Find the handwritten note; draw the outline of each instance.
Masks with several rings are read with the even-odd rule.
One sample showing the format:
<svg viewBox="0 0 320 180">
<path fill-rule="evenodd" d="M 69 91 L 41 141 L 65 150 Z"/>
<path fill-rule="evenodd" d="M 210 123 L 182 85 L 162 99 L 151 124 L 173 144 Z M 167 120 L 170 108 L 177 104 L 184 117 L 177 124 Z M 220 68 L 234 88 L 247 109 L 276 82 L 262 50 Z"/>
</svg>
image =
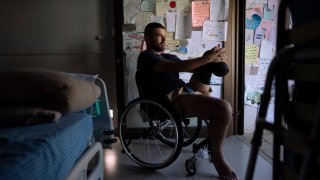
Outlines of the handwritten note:
<svg viewBox="0 0 320 180">
<path fill-rule="evenodd" d="M 204 21 L 203 26 L 202 40 L 203 39 L 217 41 L 226 41 L 227 33 L 227 22 L 220 22 Z"/>
<path fill-rule="evenodd" d="M 225 9 L 224 7 L 225 11 L 224 15 L 225 13 L 224 17 L 224 20 L 227 21 L 228 21 L 229 11 L 229 9 L 230 5 L 229 0 L 225 0 L 224 3 L 225 1 Z"/>
<path fill-rule="evenodd" d="M 168 10 L 168 5 L 166 1 L 160 0 L 156 0 L 156 16 L 165 16 L 165 15 Z"/>
<path fill-rule="evenodd" d="M 210 3 L 210 20 L 215 21 L 223 21 L 225 17 L 225 1 L 223 0 L 215 0 Z"/>
<path fill-rule="evenodd" d="M 258 79 L 259 83 L 258 84 L 258 88 L 259 90 L 263 90 L 265 86 L 266 76 L 265 75 L 261 76 L 259 74 Z"/>
<path fill-rule="evenodd" d="M 268 40 L 274 44 L 276 44 L 277 36 L 277 26 L 275 25 L 274 24 L 271 28 Z"/>
<path fill-rule="evenodd" d="M 189 11 L 189 7 L 188 3 L 189 5 L 189 0 L 178 0 L 176 1 L 177 5 L 176 11 L 181 13 L 185 12 L 189 12 L 190 10 Z"/>
<path fill-rule="evenodd" d="M 248 44 L 253 44 L 254 40 L 253 42 L 254 38 L 254 30 L 250 29 L 245 29 L 245 43 Z"/>
<path fill-rule="evenodd" d="M 191 37 L 192 27 L 192 19 L 191 14 L 183 14 L 179 13 L 177 14 L 176 23 L 176 28 L 175 39 L 186 39 Z"/>
<path fill-rule="evenodd" d="M 201 47 L 202 37 L 201 39 L 202 33 L 202 31 L 192 31 L 191 36 L 191 37 L 192 38 L 188 39 L 188 43 L 187 46 L 188 50 L 187 52 L 189 57 L 198 57 L 202 55 L 199 47 Z"/>
<path fill-rule="evenodd" d="M 264 39 L 264 35 L 266 31 L 266 29 L 260 28 L 259 26 L 259 28 L 255 30 L 254 39 L 254 44 L 256 45 L 260 45 L 262 40 Z"/>
<path fill-rule="evenodd" d="M 222 47 L 222 43 L 217 41 L 205 40 L 202 39 L 202 31 L 192 31 L 190 39 L 187 39 L 188 41 L 187 47 L 188 49 L 187 53 L 189 57 L 197 57 L 202 56 L 204 52 L 211 49 L 219 44 L 220 46 L 221 47 Z"/>
<path fill-rule="evenodd" d="M 272 25 L 272 21 L 270 20 L 263 19 L 260 24 L 260 27 L 265 30 L 264 34 L 263 35 L 263 39 L 268 39 L 269 37 L 269 36 L 271 29 Z"/>
<path fill-rule="evenodd" d="M 210 12 L 210 1 L 192 1 L 192 26 L 195 27 L 202 27 L 204 21 L 209 20 Z"/>
<path fill-rule="evenodd" d="M 140 10 L 140 3 L 134 2 L 136 1 L 128 0 L 124 0 L 123 3 L 124 12 L 123 10 L 124 16 L 124 24 L 135 24 L 137 15 L 139 14 Z"/>
<path fill-rule="evenodd" d="M 258 65 L 259 63 L 258 75 L 265 76 L 267 75 L 267 72 L 271 62 L 271 59 L 261 58 L 259 58 Z"/>
<path fill-rule="evenodd" d="M 245 87 L 247 88 L 251 87 L 250 88 L 258 89 L 258 76 L 256 75 L 245 75 Z"/>
<path fill-rule="evenodd" d="M 154 9 L 155 5 L 156 2 L 153 0 L 143 0 L 140 6 L 141 11 L 152 11 Z"/>
<path fill-rule="evenodd" d="M 275 55 L 276 50 L 276 46 L 271 42 L 270 41 L 262 40 L 261 44 L 260 53 L 260 58 L 272 59 Z"/>
<path fill-rule="evenodd" d="M 258 49 L 256 45 L 246 45 L 245 48 L 245 63 L 249 64 L 253 64 L 257 63 L 258 59 Z"/>
<path fill-rule="evenodd" d="M 176 12 L 167 12 L 166 15 L 166 20 L 167 24 L 166 29 L 167 27 L 167 32 L 175 32 L 176 16 Z"/>
</svg>

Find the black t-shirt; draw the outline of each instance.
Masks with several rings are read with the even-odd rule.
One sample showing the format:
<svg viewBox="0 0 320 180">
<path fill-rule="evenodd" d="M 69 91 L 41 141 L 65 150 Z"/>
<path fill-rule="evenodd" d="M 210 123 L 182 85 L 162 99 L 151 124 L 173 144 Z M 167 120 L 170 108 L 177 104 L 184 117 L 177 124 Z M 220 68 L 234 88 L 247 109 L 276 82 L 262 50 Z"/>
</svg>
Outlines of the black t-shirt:
<svg viewBox="0 0 320 180">
<path fill-rule="evenodd" d="M 140 75 L 140 82 L 144 84 L 140 85 L 137 86 L 144 87 L 148 87 L 147 91 L 151 91 L 153 92 L 148 92 L 146 93 L 166 95 L 167 94 L 171 91 L 185 85 L 184 81 L 182 81 L 179 77 L 179 73 L 177 72 L 173 73 L 167 72 L 162 72 L 154 71 L 154 67 L 160 60 L 165 59 L 171 61 L 182 61 L 177 56 L 170 54 L 164 53 L 160 55 L 157 54 L 151 51 L 145 51 L 141 52 L 138 58 L 137 69 Z"/>
</svg>

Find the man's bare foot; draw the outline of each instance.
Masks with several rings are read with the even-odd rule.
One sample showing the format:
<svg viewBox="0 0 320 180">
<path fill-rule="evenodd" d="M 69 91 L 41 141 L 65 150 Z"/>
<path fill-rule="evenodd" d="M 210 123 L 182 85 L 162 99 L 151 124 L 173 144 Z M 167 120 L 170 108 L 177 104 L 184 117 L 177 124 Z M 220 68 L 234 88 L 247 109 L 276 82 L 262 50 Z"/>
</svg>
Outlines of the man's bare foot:
<svg viewBox="0 0 320 180">
<path fill-rule="evenodd" d="M 222 158 L 215 158 L 213 156 L 211 160 L 221 179 L 226 180 L 238 180 L 238 178 L 236 174 L 227 162 Z"/>
</svg>

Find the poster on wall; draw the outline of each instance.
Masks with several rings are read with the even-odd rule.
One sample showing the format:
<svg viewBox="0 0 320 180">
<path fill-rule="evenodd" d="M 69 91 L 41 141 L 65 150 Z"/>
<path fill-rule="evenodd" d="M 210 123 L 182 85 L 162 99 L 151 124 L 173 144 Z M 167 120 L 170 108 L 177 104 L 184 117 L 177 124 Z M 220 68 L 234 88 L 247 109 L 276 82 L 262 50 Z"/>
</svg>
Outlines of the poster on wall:
<svg viewBox="0 0 320 180">
<path fill-rule="evenodd" d="M 204 21 L 209 20 L 210 18 L 210 1 L 192 1 L 192 26 L 195 27 L 202 27 Z"/>
<path fill-rule="evenodd" d="M 144 33 L 140 32 L 123 32 L 123 51 L 124 49 L 127 53 L 134 52 L 140 52 L 142 48 L 143 43 Z"/>
<path fill-rule="evenodd" d="M 204 21 L 203 25 L 202 38 L 203 39 L 217 41 L 226 41 L 227 35 L 227 29 L 228 23 L 226 22 L 218 22 L 208 21 Z"/>
<path fill-rule="evenodd" d="M 227 21 L 229 10 L 229 0 L 211 0 L 210 3 L 210 20 L 213 21 L 221 22 L 222 21 Z"/>
<path fill-rule="evenodd" d="M 137 16 L 140 11 L 140 3 L 136 3 L 135 1 L 129 0 L 123 0 L 124 16 L 124 24 L 135 24 L 136 20 L 136 18 Z"/>
<path fill-rule="evenodd" d="M 151 11 L 149 12 L 153 11 L 154 7 L 155 8 L 156 1 L 154 0 L 144 0 L 141 2 L 140 9 L 142 11 Z"/>
<path fill-rule="evenodd" d="M 249 44 L 250 45 L 245 45 L 245 63 L 248 64 L 256 64 L 258 61 L 258 46 Z"/>
<path fill-rule="evenodd" d="M 188 49 L 187 53 L 189 57 L 199 57 L 201 56 L 207 51 L 218 45 L 220 45 L 221 48 L 222 46 L 222 42 L 209 40 L 202 39 L 202 31 L 192 31 L 191 38 L 187 39 L 188 41 L 187 49 Z"/>
<path fill-rule="evenodd" d="M 192 19 L 191 14 L 184 14 L 178 13 L 176 19 L 176 24 L 175 39 L 186 39 L 191 37 L 192 27 Z"/>
</svg>

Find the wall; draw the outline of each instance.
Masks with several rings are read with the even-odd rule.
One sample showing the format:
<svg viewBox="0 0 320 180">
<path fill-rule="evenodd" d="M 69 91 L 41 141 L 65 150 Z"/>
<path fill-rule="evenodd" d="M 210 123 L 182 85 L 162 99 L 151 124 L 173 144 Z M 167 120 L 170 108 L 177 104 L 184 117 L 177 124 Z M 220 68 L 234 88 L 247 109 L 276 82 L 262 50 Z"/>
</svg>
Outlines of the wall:
<svg viewBox="0 0 320 180">
<path fill-rule="evenodd" d="M 224 46 L 227 35 L 229 0 L 171 0 L 167 1 L 149 0 L 138 0 L 134 1 L 128 0 L 123 0 L 124 15 L 123 30 L 123 50 L 126 55 L 124 63 L 125 104 L 139 96 L 137 90 L 134 77 L 135 77 L 136 67 L 138 56 L 143 48 L 143 32 L 146 25 L 151 22 L 157 22 L 162 24 L 166 29 L 166 46 L 165 53 L 174 54 L 183 60 L 190 59 L 202 56 L 206 51 L 211 49 L 217 45 Z M 212 96 L 222 98 L 221 90 L 223 85 L 223 79 L 219 77 L 213 76 L 211 82 L 213 92 Z M 188 83 L 192 73 L 180 73 L 180 78 Z"/>
<path fill-rule="evenodd" d="M 3 0 L 0 3 L 0 69 L 20 67 L 44 68 L 70 72 L 97 74 L 106 81 L 109 98 L 111 108 L 116 109 L 116 93 L 115 70 L 113 17 L 113 1 L 91 0 L 35 0 L 31 1 L 15 0 Z"/>
<path fill-rule="evenodd" d="M 245 124 L 244 129 L 245 133 L 251 133 L 254 131 L 255 123 L 261 101 L 260 97 L 264 89 L 267 72 L 270 64 L 275 54 L 276 49 L 278 12 L 278 8 L 280 0 L 247 0 L 246 3 L 245 35 L 245 79 L 244 108 L 244 118 Z M 270 102 L 266 119 L 271 122 L 273 122 L 273 111 L 274 103 L 272 97 Z"/>
</svg>

